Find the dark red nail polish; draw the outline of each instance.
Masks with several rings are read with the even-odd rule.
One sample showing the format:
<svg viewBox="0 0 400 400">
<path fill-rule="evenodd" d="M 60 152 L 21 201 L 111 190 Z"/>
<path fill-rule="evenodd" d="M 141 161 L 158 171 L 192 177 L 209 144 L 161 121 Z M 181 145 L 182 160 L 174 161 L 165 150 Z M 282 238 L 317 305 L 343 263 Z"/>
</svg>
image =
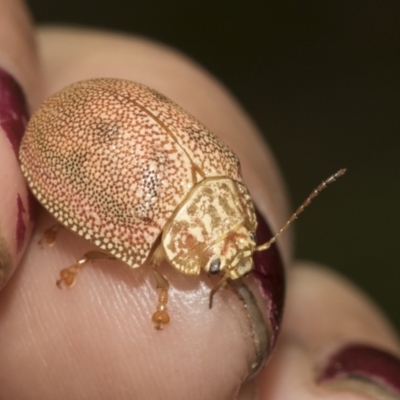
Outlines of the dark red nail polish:
<svg viewBox="0 0 400 400">
<path fill-rule="evenodd" d="M 17 251 L 20 252 L 24 246 L 26 230 L 26 225 L 24 220 L 23 215 L 26 212 L 20 195 L 18 193 L 17 200 L 17 216 L 16 233 Z"/>
<path fill-rule="evenodd" d="M 11 144 L 15 153 L 18 154 L 19 147 L 28 119 L 28 115 L 27 104 L 22 89 L 12 76 L 4 70 L 0 68 L 0 124 Z"/>
<path fill-rule="evenodd" d="M 268 313 L 273 331 L 270 347 L 274 346 L 279 333 L 283 313 L 285 289 L 285 278 L 283 264 L 275 242 L 269 249 L 254 253 L 255 270 L 253 275 L 260 287 L 262 295 L 267 301 L 269 305 Z M 256 210 L 258 225 L 256 234 L 257 236 L 257 244 L 260 245 L 267 242 L 273 236 L 266 222 L 260 213 Z"/>
<path fill-rule="evenodd" d="M 383 350 L 373 347 L 365 345 L 350 344 L 342 349 L 331 357 L 327 366 L 324 370 L 319 379 L 319 383 L 323 383 L 339 379 L 354 378 L 362 379 L 376 384 L 392 391 L 400 395 L 400 359 Z"/>
</svg>

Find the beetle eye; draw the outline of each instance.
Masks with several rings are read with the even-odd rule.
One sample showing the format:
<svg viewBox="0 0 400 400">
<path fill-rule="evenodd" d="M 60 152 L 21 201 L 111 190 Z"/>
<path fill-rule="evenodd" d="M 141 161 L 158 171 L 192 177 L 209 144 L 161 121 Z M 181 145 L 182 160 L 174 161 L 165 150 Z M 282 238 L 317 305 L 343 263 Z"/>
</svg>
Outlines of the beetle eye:
<svg viewBox="0 0 400 400">
<path fill-rule="evenodd" d="M 250 239 L 255 243 L 257 242 L 257 238 L 255 232 L 250 232 L 249 235 Z"/>
<path fill-rule="evenodd" d="M 213 274 L 218 274 L 220 271 L 221 260 L 218 258 L 214 258 L 211 262 L 210 264 L 209 273 L 215 275 Z"/>
</svg>

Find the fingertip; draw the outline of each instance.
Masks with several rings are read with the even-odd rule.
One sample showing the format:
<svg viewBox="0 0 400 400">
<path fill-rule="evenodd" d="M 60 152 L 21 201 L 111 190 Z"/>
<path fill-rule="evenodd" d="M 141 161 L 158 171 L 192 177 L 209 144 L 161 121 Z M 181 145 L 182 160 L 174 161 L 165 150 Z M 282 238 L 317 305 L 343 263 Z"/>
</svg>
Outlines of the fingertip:
<svg viewBox="0 0 400 400">
<path fill-rule="evenodd" d="M 281 339 L 271 362 L 262 373 L 261 388 L 261 398 L 272 400 L 284 398 L 315 399 L 325 397 L 333 400 L 375 398 L 385 400 L 397 398 L 399 392 L 400 350 L 398 337 L 378 307 L 352 283 L 329 268 L 311 263 L 302 263 L 294 267 L 288 281 L 288 293 L 285 318 L 282 328 Z"/>
</svg>

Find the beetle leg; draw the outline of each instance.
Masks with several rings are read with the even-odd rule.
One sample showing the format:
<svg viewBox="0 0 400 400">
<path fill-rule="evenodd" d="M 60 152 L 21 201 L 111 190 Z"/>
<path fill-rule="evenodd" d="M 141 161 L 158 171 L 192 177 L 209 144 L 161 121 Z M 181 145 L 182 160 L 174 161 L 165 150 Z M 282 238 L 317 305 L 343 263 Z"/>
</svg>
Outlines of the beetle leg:
<svg viewBox="0 0 400 400">
<path fill-rule="evenodd" d="M 156 282 L 156 288 L 161 289 L 159 294 L 158 299 L 157 311 L 152 315 L 152 320 L 155 324 L 155 329 L 162 330 L 162 325 L 168 324 L 170 320 L 169 313 L 168 315 L 167 309 L 168 295 L 169 283 L 165 277 L 157 270 L 159 263 L 153 259 L 152 264 L 152 269 Z"/>
<path fill-rule="evenodd" d="M 57 223 L 52 226 L 46 229 L 38 243 L 41 247 L 44 241 L 46 243 L 48 247 L 52 247 L 57 237 L 58 233 L 62 227 L 62 225 L 58 223 Z"/>
<path fill-rule="evenodd" d="M 74 285 L 77 273 L 81 268 L 89 262 L 94 260 L 105 259 L 114 260 L 115 257 L 107 253 L 99 251 L 91 251 L 84 254 L 84 256 L 71 266 L 60 271 L 60 279 L 56 283 L 60 289 L 62 284 L 66 285 L 67 287 L 71 287 Z"/>
<path fill-rule="evenodd" d="M 213 298 L 217 291 L 220 289 L 225 287 L 227 280 L 228 282 L 228 277 L 229 276 L 225 275 L 210 292 L 209 303 L 209 307 L 211 310 L 213 303 Z"/>
</svg>

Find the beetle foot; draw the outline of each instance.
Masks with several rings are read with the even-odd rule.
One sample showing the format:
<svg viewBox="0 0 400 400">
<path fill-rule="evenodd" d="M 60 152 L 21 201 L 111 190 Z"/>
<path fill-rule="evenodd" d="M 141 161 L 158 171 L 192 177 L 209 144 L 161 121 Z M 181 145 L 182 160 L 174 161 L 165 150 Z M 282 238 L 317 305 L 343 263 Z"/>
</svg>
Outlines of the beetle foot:
<svg viewBox="0 0 400 400">
<path fill-rule="evenodd" d="M 62 288 L 62 284 L 64 284 L 68 287 L 72 287 L 74 285 L 76 278 L 76 272 L 71 271 L 69 268 L 67 268 L 60 271 L 60 279 L 56 281 L 57 286 L 61 289 Z"/>
<path fill-rule="evenodd" d="M 159 330 L 163 330 L 162 326 L 169 323 L 170 319 L 169 314 L 165 310 L 163 311 L 157 311 L 153 314 L 152 319 L 155 324 L 155 329 Z"/>
<path fill-rule="evenodd" d="M 44 241 L 48 247 L 52 247 L 54 244 L 57 237 L 59 231 L 62 227 L 62 225 L 58 223 L 46 229 L 43 234 L 41 238 L 38 242 L 39 246 L 43 246 Z"/>
<path fill-rule="evenodd" d="M 76 276 L 78 272 L 90 259 L 86 255 L 83 257 L 74 264 L 69 267 L 64 269 L 60 271 L 60 279 L 55 282 L 59 288 L 63 287 L 61 285 L 63 284 L 68 287 L 72 287 L 74 285 L 76 278 Z"/>
<path fill-rule="evenodd" d="M 155 324 L 155 329 L 159 330 L 163 330 L 162 325 L 165 325 L 169 323 L 170 319 L 169 314 L 168 314 L 166 305 L 168 301 L 168 289 L 162 289 L 160 292 L 158 299 L 157 311 L 153 314 L 152 319 L 152 320 Z"/>
</svg>

